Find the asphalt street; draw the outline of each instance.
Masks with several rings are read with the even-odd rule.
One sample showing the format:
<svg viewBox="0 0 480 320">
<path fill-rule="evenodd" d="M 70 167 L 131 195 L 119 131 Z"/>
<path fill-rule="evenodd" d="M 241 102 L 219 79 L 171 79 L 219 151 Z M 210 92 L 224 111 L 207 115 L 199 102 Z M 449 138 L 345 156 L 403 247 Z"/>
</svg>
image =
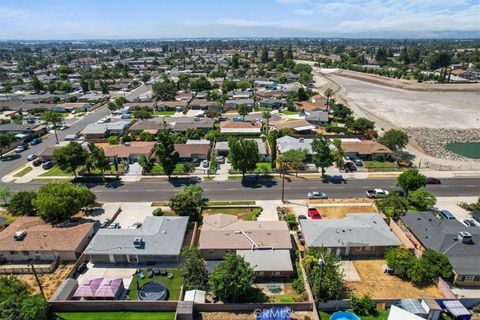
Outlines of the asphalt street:
<svg viewBox="0 0 480 320">
<path fill-rule="evenodd" d="M 21 153 L 21 158 L 9 161 L 0 161 L 0 177 L 5 175 L 28 162 L 26 159 L 29 154 L 38 154 L 44 149 L 48 147 L 52 146 L 56 144 L 55 134 L 52 131 L 47 137 L 43 137 L 43 142 L 39 144 L 34 146 L 30 146 L 29 149 Z M 67 123 L 69 126 L 69 128 L 63 131 L 57 130 L 59 141 L 63 141 L 64 137 L 70 134 L 75 134 L 83 130 L 87 124 L 94 123 L 111 113 L 106 106 L 102 106 L 93 112 L 87 114 L 82 118 L 72 124 Z"/>
<path fill-rule="evenodd" d="M 95 192 L 99 201 L 124 202 L 135 202 L 167 200 L 173 195 L 181 190 L 185 185 L 198 183 L 195 179 L 187 180 L 181 179 L 172 181 L 148 180 L 137 182 L 121 182 L 104 185 L 90 185 L 91 190 Z M 383 188 L 391 191 L 396 189 L 396 179 L 373 179 L 337 180 L 333 182 L 324 182 L 320 179 L 316 180 L 287 179 L 285 183 L 285 199 L 305 199 L 309 191 L 323 191 L 331 198 L 366 198 L 365 190 L 371 188 Z M 239 181 L 226 181 L 222 182 L 208 181 L 200 182 L 200 186 L 204 189 L 206 197 L 211 200 L 281 200 L 281 180 L 264 179 L 256 183 L 243 183 Z M 480 196 L 480 178 L 451 178 L 442 180 L 442 185 L 430 185 L 426 188 L 435 193 L 438 197 L 471 196 Z M 36 189 L 43 184 L 37 183 L 28 184 L 9 184 L 10 188 L 14 190 Z"/>
</svg>

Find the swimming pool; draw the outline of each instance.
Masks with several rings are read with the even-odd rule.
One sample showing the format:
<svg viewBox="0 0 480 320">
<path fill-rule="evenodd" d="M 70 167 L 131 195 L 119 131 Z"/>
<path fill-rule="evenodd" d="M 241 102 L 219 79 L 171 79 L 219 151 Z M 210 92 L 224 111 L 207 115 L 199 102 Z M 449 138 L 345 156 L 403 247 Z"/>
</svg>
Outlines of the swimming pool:
<svg viewBox="0 0 480 320">
<path fill-rule="evenodd" d="M 166 300 L 168 293 L 166 286 L 161 282 L 147 282 L 139 289 L 138 290 L 138 296 L 140 300 L 152 301 L 165 300 Z"/>
<path fill-rule="evenodd" d="M 359 320 L 361 319 L 354 314 L 350 312 L 338 311 L 340 312 L 335 312 L 330 318 L 330 320 Z"/>
</svg>

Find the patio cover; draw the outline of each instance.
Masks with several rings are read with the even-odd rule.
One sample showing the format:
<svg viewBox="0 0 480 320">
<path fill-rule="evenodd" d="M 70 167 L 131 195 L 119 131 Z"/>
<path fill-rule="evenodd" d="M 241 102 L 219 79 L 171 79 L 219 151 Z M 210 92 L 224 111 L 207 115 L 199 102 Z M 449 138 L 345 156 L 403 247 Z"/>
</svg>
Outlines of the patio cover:
<svg viewBox="0 0 480 320">
<path fill-rule="evenodd" d="M 459 300 L 452 300 L 450 301 L 443 301 L 442 303 L 443 305 L 447 310 L 454 318 L 459 318 L 463 320 L 467 320 L 471 319 L 471 314 L 464 306 Z"/>
<path fill-rule="evenodd" d="M 103 278 L 94 278 L 96 279 L 92 279 L 84 281 L 78 288 L 73 296 L 75 298 L 91 298 L 95 297 L 96 292 L 103 280 Z"/>
<path fill-rule="evenodd" d="M 95 294 L 95 297 L 100 298 L 116 298 L 119 292 L 123 287 L 123 280 L 121 279 L 109 279 L 105 278 L 100 285 Z"/>
<path fill-rule="evenodd" d="M 291 310 L 288 306 L 284 308 L 274 308 L 267 310 L 265 310 L 261 313 L 256 315 L 256 320 L 290 320 L 291 318 Z"/>
</svg>

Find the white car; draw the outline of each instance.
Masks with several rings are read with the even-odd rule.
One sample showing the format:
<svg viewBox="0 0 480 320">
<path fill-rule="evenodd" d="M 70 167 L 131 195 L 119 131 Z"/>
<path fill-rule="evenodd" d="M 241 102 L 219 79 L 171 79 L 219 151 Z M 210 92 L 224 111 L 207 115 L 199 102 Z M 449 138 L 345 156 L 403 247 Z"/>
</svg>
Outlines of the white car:
<svg viewBox="0 0 480 320">
<path fill-rule="evenodd" d="M 29 156 L 28 154 L 27 161 L 32 161 L 38 157 L 37 155 L 31 154 Z"/>
<path fill-rule="evenodd" d="M 370 189 L 366 190 L 366 196 L 369 198 L 381 198 L 385 197 L 389 195 L 389 193 L 387 190 L 381 189 Z"/>
<path fill-rule="evenodd" d="M 68 126 L 64 125 L 60 127 L 59 130 L 63 131 L 69 128 Z"/>
<path fill-rule="evenodd" d="M 460 220 L 461 223 L 467 227 L 471 227 L 480 226 L 480 223 L 473 219 L 464 219 Z"/>
<path fill-rule="evenodd" d="M 20 153 L 26 150 L 27 149 L 23 146 L 19 146 L 15 148 L 14 151 L 16 153 Z"/>
<path fill-rule="evenodd" d="M 204 160 L 201 162 L 201 166 L 204 168 L 208 168 L 209 166 L 209 162 L 208 160 Z"/>
<path fill-rule="evenodd" d="M 312 191 L 314 192 L 309 192 L 307 195 L 308 199 L 328 199 L 328 197 L 325 193 L 317 191 Z"/>
</svg>

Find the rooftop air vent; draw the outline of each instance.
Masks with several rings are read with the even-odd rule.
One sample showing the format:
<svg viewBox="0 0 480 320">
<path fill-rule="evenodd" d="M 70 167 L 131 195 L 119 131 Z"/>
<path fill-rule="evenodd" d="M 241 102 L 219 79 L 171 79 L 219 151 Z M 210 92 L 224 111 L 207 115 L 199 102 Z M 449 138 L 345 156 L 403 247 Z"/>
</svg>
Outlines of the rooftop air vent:
<svg viewBox="0 0 480 320">
<path fill-rule="evenodd" d="M 134 237 L 133 243 L 135 248 L 142 248 L 144 244 L 143 239 L 140 237 L 136 237 L 135 239 Z"/>
<path fill-rule="evenodd" d="M 457 239 L 463 241 L 461 242 L 467 244 L 472 243 L 472 236 L 469 232 L 463 231 L 461 232 L 459 232 Z"/>
<path fill-rule="evenodd" d="M 17 241 L 21 241 L 26 237 L 27 233 L 26 231 L 17 231 L 13 236 L 13 238 Z"/>
</svg>

